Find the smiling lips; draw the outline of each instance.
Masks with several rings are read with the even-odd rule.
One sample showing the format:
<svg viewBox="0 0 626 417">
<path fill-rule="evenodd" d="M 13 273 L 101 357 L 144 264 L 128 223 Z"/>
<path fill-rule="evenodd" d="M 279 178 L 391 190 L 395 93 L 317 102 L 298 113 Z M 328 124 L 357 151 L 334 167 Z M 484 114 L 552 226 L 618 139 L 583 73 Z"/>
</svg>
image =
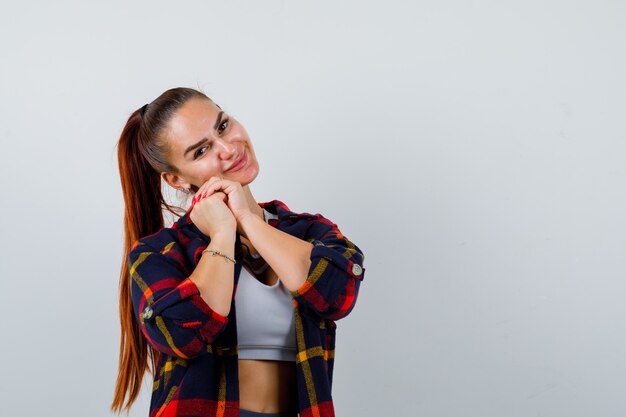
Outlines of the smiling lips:
<svg viewBox="0 0 626 417">
<path fill-rule="evenodd" d="M 236 171 L 245 165 L 247 161 L 247 153 L 244 151 L 243 155 L 232 165 L 231 166 L 226 172 L 231 172 Z"/>
</svg>

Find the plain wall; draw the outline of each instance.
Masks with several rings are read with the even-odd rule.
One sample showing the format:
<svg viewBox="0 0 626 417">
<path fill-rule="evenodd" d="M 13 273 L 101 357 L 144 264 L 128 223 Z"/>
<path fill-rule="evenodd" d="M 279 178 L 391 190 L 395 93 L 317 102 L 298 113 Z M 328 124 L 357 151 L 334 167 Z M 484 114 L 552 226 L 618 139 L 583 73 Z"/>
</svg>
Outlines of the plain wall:
<svg viewBox="0 0 626 417">
<path fill-rule="evenodd" d="M 3 360 L 0 384 L 0 416 L 109 416 L 117 368 L 119 342 L 118 281 L 122 250 L 122 200 L 115 145 L 130 113 L 173 86 L 198 87 L 241 121 L 252 138 L 262 171 L 250 187 L 258 201 L 283 200 L 293 211 L 323 213 L 365 252 L 365 273 L 356 309 L 338 324 L 333 391 L 337 416 L 519 417 L 524 416 L 622 416 L 626 409 L 626 302 L 626 215 L 626 100 L 626 4 L 622 1 L 328 1 L 302 2 L 274 1 L 2 2 L 0 13 L 0 117 L 2 209 L 0 216 L 0 356 Z M 147 416 L 151 383 L 149 376 L 130 416 Z"/>
</svg>

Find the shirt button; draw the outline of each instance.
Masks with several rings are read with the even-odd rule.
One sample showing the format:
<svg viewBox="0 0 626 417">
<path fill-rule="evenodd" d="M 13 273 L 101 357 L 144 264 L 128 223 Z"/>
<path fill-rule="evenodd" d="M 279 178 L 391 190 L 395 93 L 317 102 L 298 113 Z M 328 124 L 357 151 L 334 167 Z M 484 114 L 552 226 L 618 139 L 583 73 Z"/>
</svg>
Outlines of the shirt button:
<svg viewBox="0 0 626 417">
<path fill-rule="evenodd" d="M 142 313 L 142 317 L 145 319 L 148 319 L 152 317 L 153 311 L 151 307 L 149 306 L 145 308 Z"/>
<path fill-rule="evenodd" d="M 358 276 L 362 273 L 362 267 L 358 264 L 353 264 L 352 269 L 352 271 L 353 275 Z"/>
</svg>

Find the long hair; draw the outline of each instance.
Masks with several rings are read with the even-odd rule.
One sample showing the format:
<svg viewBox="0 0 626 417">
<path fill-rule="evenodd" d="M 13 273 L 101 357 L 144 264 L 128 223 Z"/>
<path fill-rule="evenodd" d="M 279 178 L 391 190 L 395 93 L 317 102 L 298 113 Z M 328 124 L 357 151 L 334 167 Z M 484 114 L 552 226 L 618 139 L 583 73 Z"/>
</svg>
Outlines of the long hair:
<svg viewBox="0 0 626 417">
<path fill-rule="evenodd" d="M 177 168 L 169 163 L 166 158 L 168 147 L 166 140 L 167 126 L 175 112 L 189 99 L 194 98 L 212 100 L 203 93 L 194 89 L 181 87 L 167 90 L 147 106 L 134 111 L 127 120 L 117 144 L 119 170 L 124 202 L 124 242 L 119 285 L 119 308 L 121 332 L 118 375 L 111 410 L 119 414 L 124 409 L 128 412 L 139 394 L 142 380 L 147 369 L 153 374 L 160 357 L 160 352 L 148 345 L 134 316 L 130 287 L 128 256 L 133 244 L 139 238 L 156 232 L 164 227 L 163 207 L 175 215 L 179 215 L 164 199 L 161 189 L 161 171 L 178 173 Z M 128 395 L 127 403 L 123 404 Z"/>
</svg>

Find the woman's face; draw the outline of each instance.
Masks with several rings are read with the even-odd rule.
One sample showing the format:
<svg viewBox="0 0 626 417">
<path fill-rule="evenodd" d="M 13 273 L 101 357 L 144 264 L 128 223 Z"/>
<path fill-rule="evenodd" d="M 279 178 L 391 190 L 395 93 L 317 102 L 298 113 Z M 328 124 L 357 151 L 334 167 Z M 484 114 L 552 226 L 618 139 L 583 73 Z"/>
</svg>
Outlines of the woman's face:
<svg viewBox="0 0 626 417">
<path fill-rule="evenodd" d="M 180 170 L 178 174 L 162 172 L 162 178 L 174 188 L 185 187 L 195 190 L 212 177 L 216 176 L 239 182 L 243 187 L 252 182 L 258 174 L 259 168 L 251 141 L 244 127 L 233 117 L 224 112 L 210 100 L 193 98 L 180 107 L 171 119 L 167 136 L 169 148 L 169 162 Z"/>
</svg>

